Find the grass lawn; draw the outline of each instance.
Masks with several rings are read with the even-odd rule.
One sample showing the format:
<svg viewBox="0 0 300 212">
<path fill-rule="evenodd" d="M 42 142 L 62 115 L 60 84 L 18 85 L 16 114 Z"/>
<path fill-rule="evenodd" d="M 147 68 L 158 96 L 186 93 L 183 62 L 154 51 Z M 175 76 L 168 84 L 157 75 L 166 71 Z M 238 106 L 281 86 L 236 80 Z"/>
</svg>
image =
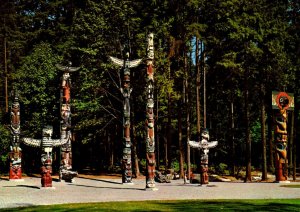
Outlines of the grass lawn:
<svg viewBox="0 0 300 212">
<path fill-rule="evenodd" d="M 282 211 L 286 212 L 291 211 L 300 211 L 300 199 L 268 199 L 264 200 L 190 200 L 168 201 L 154 201 L 122 202 L 115 202 L 93 203 L 71 204 L 52 205 L 46 206 L 41 206 L 27 207 L 7 209 L 1 209 L 0 211 L 56 211 L 60 212 L 67 211 L 85 211 L 83 212 L 90 211 Z"/>
<path fill-rule="evenodd" d="M 281 185 L 280 187 L 293 188 L 300 188 L 300 185 Z"/>
</svg>

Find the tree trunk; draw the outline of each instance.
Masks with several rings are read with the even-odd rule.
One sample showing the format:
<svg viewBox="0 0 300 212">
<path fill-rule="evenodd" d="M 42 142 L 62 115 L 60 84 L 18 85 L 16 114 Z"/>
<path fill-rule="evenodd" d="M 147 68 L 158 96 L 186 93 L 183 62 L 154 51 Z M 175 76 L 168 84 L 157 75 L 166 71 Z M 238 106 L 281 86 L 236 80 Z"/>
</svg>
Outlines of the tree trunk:
<svg viewBox="0 0 300 212">
<path fill-rule="evenodd" d="M 246 171 L 245 182 L 251 181 L 251 144 L 250 125 L 250 116 L 249 101 L 249 97 L 248 78 L 248 73 L 246 73 L 244 96 L 245 100 L 245 120 L 246 138 Z"/>
<path fill-rule="evenodd" d="M 167 134 L 166 151 L 166 155 L 165 168 L 167 169 L 171 167 L 171 141 L 172 137 L 171 130 L 172 129 L 171 122 L 172 118 L 170 117 L 172 116 L 171 111 L 171 95 L 169 92 L 168 97 L 168 113 Z"/>
<path fill-rule="evenodd" d="M 291 122 L 290 135 L 288 139 L 288 176 L 291 176 L 292 175 L 293 159 L 293 153 L 294 145 L 293 147 L 294 135 L 294 114 L 295 113 L 291 112 Z"/>
<path fill-rule="evenodd" d="M 268 131 L 269 147 L 269 171 L 275 172 L 273 171 L 275 170 L 274 163 L 274 155 L 273 144 L 274 140 L 273 127 L 273 109 L 268 107 Z"/>
<path fill-rule="evenodd" d="M 234 121 L 234 105 L 232 100 L 231 105 L 231 147 L 232 151 L 231 160 L 231 175 L 234 176 L 235 174 L 235 162 L 236 158 L 235 157 L 235 145 L 234 128 L 235 128 Z"/>
<path fill-rule="evenodd" d="M 188 142 L 189 142 L 190 138 L 190 112 L 189 95 L 189 91 L 190 93 L 189 86 L 189 78 L 190 74 L 189 73 L 187 61 L 187 57 L 186 56 L 184 61 L 185 63 L 185 70 L 186 74 L 185 81 L 185 91 L 184 102 L 186 110 L 186 141 L 187 151 L 186 155 L 187 159 L 187 172 L 186 170 L 187 179 L 188 179 L 191 180 L 190 175 L 191 170 L 191 166 L 190 157 L 191 157 L 190 152 L 190 146 Z M 185 179 L 186 181 L 186 178 L 184 178 Z"/>
<path fill-rule="evenodd" d="M 265 111 L 265 88 L 264 84 L 261 84 L 261 104 L 261 130 L 262 148 L 262 156 L 263 162 L 262 160 L 263 165 L 262 172 L 262 179 L 263 181 L 267 180 L 267 165 L 266 148 L 266 131 L 265 133 L 266 128 Z"/>
<path fill-rule="evenodd" d="M 181 180 L 184 176 L 184 155 L 182 141 L 182 105 L 180 100 L 180 103 L 178 104 L 180 104 L 178 112 L 178 131 L 179 147 L 179 168 L 180 173 L 179 175 Z"/>
<path fill-rule="evenodd" d="M 4 70 L 5 78 L 5 112 L 8 113 L 8 73 L 7 58 L 7 44 L 6 37 L 4 37 L 4 66 L 5 72 Z"/>
<path fill-rule="evenodd" d="M 197 37 L 196 39 L 196 62 L 196 82 L 196 105 L 197 123 L 197 139 L 200 139 L 201 123 L 201 105 L 200 101 L 201 101 L 200 95 L 200 91 L 201 75 L 200 69 L 199 54 L 199 42 Z"/>
<path fill-rule="evenodd" d="M 132 144 L 133 144 L 132 148 L 133 152 L 134 164 L 134 174 L 136 177 L 140 176 L 139 161 L 137 153 L 137 147 L 136 134 L 136 130 L 135 125 L 136 124 L 132 123 Z"/>
<path fill-rule="evenodd" d="M 204 45 L 201 41 L 201 49 L 202 59 L 203 75 L 203 127 L 206 128 L 207 126 L 207 120 L 206 99 L 206 73 L 205 60 Z"/>
<path fill-rule="evenodd" d="M 296 146 L 297 135 L 296 131 L 298 123 L 297 118 L 298 111 L 297 107 L 297 103 L 295 106 L 295 111 L 293 115 L 294 115 L 294 128 L 291 129 L 294 131 L 293 142 L 293 180 L 296 180 L 296 155 L 297 157 L 296 150 L 297 149 Z"/>
<path fill-rule="evenodd" d="M 156 115 L 155 119 L 156 123 L 155 131 L 156 151 L 156 169 L 159 170 L 160 164 L 160 145 L 159 128 L 158 118 L 159 116 L 159 106 L 158 93 L 158 89 L 156 92 Z"/>
</svg>

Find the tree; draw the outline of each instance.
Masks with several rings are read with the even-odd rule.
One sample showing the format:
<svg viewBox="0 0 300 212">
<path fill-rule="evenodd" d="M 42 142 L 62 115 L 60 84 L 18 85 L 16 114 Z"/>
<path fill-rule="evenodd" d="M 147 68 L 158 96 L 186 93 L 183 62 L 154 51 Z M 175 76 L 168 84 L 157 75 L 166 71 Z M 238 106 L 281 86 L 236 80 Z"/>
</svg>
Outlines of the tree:
<svg viewBox="0 0 300 212">
<path fill-rule="evenodd" d="M 20 93 L 21 102 L 23 107 L 21 109 L 26 112 L 22 112 L 22 119 L 25 123 L 22 127 L 32 134 L 35 134 L 41 131 L 44 125 L 53 125 L 59 118 L 59 82 L 59 72 L 54 65 L 59 62 L 60 58 L 54 53 L 49 44 L 45 43 L 42 43 L 35 46 L 32 53 L 23 59 L 22 65 L 15 73 L 11 74 L 14 81 L 14 86 Z"/>
</svg>

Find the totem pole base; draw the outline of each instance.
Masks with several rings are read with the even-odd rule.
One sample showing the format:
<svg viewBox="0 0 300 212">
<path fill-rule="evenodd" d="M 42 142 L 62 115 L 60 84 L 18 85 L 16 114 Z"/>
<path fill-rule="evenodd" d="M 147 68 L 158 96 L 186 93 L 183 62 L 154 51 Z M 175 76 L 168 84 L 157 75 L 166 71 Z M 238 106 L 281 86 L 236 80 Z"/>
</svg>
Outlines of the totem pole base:
<svg viewBox="0 0 300 212">
<path fill-rule="evenodd" d="M 128 185 L 131 186 L 135 184 L 132 182 L 124 182 L 121 184 L 126 185 Z"/>
<path fill-rule="evenodd" d="M 55 190 L 57 188 L 55 187 L 40 187 L 41 190 Z"/>
<path fill-rule="evenodd" d="M 274 183 L 287 184 L 291 182 L 287 180 L 286 180 L 284 181 L 274 181 Z"/>
<path fill-rule="evenodd" d="M 158 191 L 159 189 L 155 187 L 147 187 L 146 186 L 145 191 Z"/>
<path fill-rule="evenodd" d="M 9 179 L 9 181 L 14 182 L 24 182 L 24 179 Z"/>
</svg>

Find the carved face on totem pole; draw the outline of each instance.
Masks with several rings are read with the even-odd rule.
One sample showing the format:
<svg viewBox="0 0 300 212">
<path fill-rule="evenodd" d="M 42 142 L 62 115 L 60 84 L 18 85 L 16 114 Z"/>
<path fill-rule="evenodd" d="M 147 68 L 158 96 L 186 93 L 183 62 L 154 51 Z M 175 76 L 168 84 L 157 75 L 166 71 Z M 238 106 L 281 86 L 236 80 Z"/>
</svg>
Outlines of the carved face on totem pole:
<svg viewBox="0 0 300 212">
<path fill-rule="evenodd" d="M 203 129 L 201 135 L 201 142 L 208 142 L 209 138 L 209 133 L 208 129 Z"/>
<path fill-rule="evenodd" d="M 14 101 L 12 104 L 11 111 L 11 126 L 13 131 L 17 133 L 18 131 L 19 133 L 20 125 L 20 105 L 18 101 L 18 97 L 15 96 Z"/>
<path fill-rule="evenodd" d="M 149 34 L 147 39 L 148 39 L 147 54 L 148 59 L 153 60 L 154 58 L 154 40 L 153 42 L 154 38 L 154 34 L 152 33 Z"/>
</svg>

